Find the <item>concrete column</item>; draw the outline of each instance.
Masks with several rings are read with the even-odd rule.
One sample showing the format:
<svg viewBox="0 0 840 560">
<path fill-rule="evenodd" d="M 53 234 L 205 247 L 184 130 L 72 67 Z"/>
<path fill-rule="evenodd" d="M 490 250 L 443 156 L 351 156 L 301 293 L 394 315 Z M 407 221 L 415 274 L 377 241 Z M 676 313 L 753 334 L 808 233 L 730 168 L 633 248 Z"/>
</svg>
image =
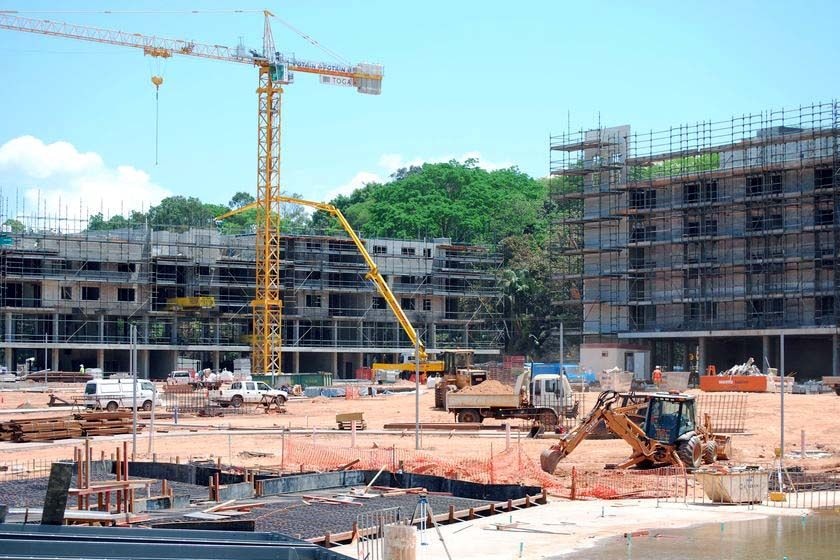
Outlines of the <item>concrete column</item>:
<svg viewBox="0 0 840 560">
<path fill-rule="evenodd" d="M 770 337 L 765 334 L 762 338 L 762 362 L 759 369 L 766 374 L 768 373 L 767 363 L 771 362 L 770 349 Z"/>
<path fill-rule="evenodd" d="M 170 338 L 170 344 L 178 344 L 178 336 L 179 320 L 177 315 L 172 315 L 172 328 Z"/>
<path fill-rule="evenodd" d="M 214 341 L 216 345 L 220 345 L 220 339 L 221 321 L 220 317 L 216 315 L 215 324 L 215 334 Z M 218 371 L 218 364 L 217 362 L 215 369 Z"/>
<path fill-rule="evenodd" d="M 52 335 L 51 340 L 55 343 L 59 341 L 59 314 L 54 312 L 52 323 Z M 55 369 L 57 368 L 52 368 Z"/>
<path fill-rule="evenodd" d="M 362 352 L 358 352 L 360 353 L 357 353 L 358 366 L 356 367 L 363 367 L 364 365 L 364 357 Z"/>
<path fill-rule="evenodd" d="M 339 376 L 338 363 L 338 352 L 331 352 L 331 372 L 337 377 Z"/>
<path fill-rule="evenodd" d="M 463 346 L 468 349 L 470 345 L 469 340 L 469 324 L 465 324 L 464 327 L 464 344 Z"/>
<path fill-rule="evenodd" d="M 428 333 L 427 348 L 437 348 L 436 335 L 436 323 L 431 323 L 429 327 Z"/>
<path fill-rule="evenodd" d="M 100 344 L 103 344 L 105 341 L 105 318 L 104 314 L 98 314 L 98 339 Z M 97 367 L 102 367 L 101 365 Z"/>
<path fill-rule="evenodd" d="M 674 346 L 675 344 L 673 338 L 667 342 L 667 367 L 670 371 L 674 370 Z"/>
<path fill-rule="evenodd" d="M 150 377 L 149 350 L 143 349 L 138 351 L 138 374 L 144 379 L 149 379 Z"/>
<path fill-rule="evenodd" d="M 217 373 L 220 369 L 220 351 L 213 351 L 212 353 L 213 365 L 213 370 Z"/>
<path fill-rule="evenodd" d="M 51 353 L 51 358 L 50 367 L 52 371 L 61 371 L 60 365 L 59 363 L 60 357 L 58 348 L 52 348 Z"/>
<path fill-rule="evenodd" d="M 104 370 L 104 364 L 105 360 L 104 358 L 105 352 L 103 348 L 99 348 L 98 350 L 97 348 L 97 367 Z"/>
<path fill-rule="evenodd" d="M 170 370 L 174 371 L 174 370 L 178 369 L 178 352 L 177 350 L 174 350 L 170 351 Z M 170 372 L 166 372 L 168 376 L 168 374 Z"/>
<path fill-rule="evenodd" d="M 13 348 L 5 348 L 4 350 L 5 362 L 5 366 L 10 373 L 16 371 L 13 367 Z"/>
<path fill-rule="evenodd" d="M 292 352 L 293 360 L 293 373 L 297 374 L 300 373 L 300 353 L 298 352 Z"/>
<path fill-rule="evenodd" d="M 838 334 L 832 334 L 832 375 L 836 376 L 840 375 L 838 372 L 838 360 L 840 356 L 838 356 L 838 342 L 840 342 Z"/>
<path fill-rule="evenodd" d="M 701 376 L 705 375 L 706 369 L 706 338 L 701 336 L 698 340 L 698 375 Z"/>
<path fill-rule="evenodd" d="M 331 341 L 334 347 L 338 347 L 338 321 L 333 320 L 331 326 Z"/>
<path fill-rule="evenodd" d="M 5 315 L 5 342 L 13 342 L 13 333 L 12 328 L 13 326 L 12 315 L 9 311 Z M 11 369 L 8 371 L 12 371 Z"/>
<path fill-rule="evenodd" d="M 293 323 L 293 339 L 292 344 L 296 346 L 299 346 L 300 335 L 299 322 L 298 320 L 294 320 Z"/>
<path fill-rule="evenodd" d="M 363 340 L 363 323 L 359 322 L 357 329 L 356 336 L 356 340 L 355 342 L 359 345 L 361 345 Z"/>
</svg>

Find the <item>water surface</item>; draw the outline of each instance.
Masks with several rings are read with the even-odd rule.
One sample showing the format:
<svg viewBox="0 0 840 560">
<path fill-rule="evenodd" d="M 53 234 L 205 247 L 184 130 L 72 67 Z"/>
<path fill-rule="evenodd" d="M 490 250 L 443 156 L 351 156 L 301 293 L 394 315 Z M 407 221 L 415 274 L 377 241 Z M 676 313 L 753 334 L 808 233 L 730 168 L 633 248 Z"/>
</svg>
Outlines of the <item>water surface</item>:
<svg viewBox="0 0 840 560">
<path fill-rule="evenodd" d="M 833 560 L 840 558 L 840 516 L 835 513 L 821 513 L 802 517 L 771 517 L 764 519 L 698 526 L 682 529 L 650 530 L 649 535 L 626 539 L 621 537 L 607 538 L 594 547 L 571 554 L 555 557 L 564 560 L 616 559 L 629 560 L 720 560 L 724 559 L 757 560 Z"/>
</svg>

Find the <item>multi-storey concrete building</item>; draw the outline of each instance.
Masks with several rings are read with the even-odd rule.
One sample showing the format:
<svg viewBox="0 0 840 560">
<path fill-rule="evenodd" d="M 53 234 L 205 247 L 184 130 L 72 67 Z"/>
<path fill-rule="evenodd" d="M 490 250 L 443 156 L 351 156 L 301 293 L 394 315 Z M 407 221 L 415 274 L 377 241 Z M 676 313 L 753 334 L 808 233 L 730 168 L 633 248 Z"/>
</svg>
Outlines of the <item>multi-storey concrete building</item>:
<svg viewBox="0 0 840 560">
<path fill-rule="evenodd" d="M 233 359 L 250 355 L 251 304 L 254 294 L 254 235 L 222 235 L 215 230 L 155 231 L 146 228 L 62 234 L 39 228 L 20 234 L 5 234 L 0 251 L 0 348 L 5 366 L 12 370 L 32 357 L 36 368 L 76 371 L 82 364 L 111 372 L 129 370 L 129 325 L 138 325 L 138 368 L 142 376 L 162 377 L 177 366 L 178 356 L 200 360 L 202 367 L 233 368 Z M 413 349 L 389 309 L 363 275 L 367 272 L 363 259 L 348 237 L 292 235 L 283 238 L 282 266 L 284 291 L 283 370 L 289 373 L 327 371 L 346 378 L 376 358 L 392 360 Z M 495 279 L 500 257 L 486 248 L 453 243 L 448 239 L 413 241 L 370 239 L 364 243 L 429 349 L 472 347 L 480 354 L 497 354 L 502 343 L 500 318 L 495 311 L 498 296 Z M 173 298 L 211 296 L 214 304 L 206 309 L 173 308 Z"/>
<path fill-rule="evenodd" d="M 808 376 L 838 374 L 838 323 L 840 308 L 840 105 L 835 102 L 736 117 L 724 122 L 702 122 L 657 132 L 635 133 L 627 126 L 598 129 L 552 138 L 551 148 L 555 198 L 581 200 L 581 218 L 557 224 L 561 241 L 556 248 L 563 264 L 556 280 L 574 283 L 582 295 L 582 334 L 588 342 L 642 343 L 653 349 L 653 361 L 665 367 L 684 366 L 694 360 L 700 372 L 712 364 L 719 371 L 753 356 L 758 363 L 778 367 L 780 334 L 786 335 L 786 369 Z"/>
</svg>

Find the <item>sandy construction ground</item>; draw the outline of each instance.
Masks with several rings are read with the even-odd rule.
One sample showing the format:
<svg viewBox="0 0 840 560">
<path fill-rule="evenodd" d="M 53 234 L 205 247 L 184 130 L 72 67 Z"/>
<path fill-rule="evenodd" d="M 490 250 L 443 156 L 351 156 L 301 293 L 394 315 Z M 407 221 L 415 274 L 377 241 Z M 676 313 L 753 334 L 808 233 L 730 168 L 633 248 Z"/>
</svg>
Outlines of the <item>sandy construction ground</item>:
<svg viewBox="0 0 840 560">
<path fill-rule="evenodd" d="M 335 414 L 345 412 L 363 412 L 368 428 L 358 433 L 356 443 L 358 448 L 392 447 L 411 451 L 415 444 L 413 432 L 383 434 L 381 429 L 384 424 L 394 422 L 414 422 L 415 400 L 413 393 L 346 400 L 320 398 L 289 401 L 286 414 L 266 414 L 260 411 L 246 415 L 231 414 L 210 418 L 182 415 L 177 427 L 171 419 L 159 419 L 156 424 L 159 431 L 154 443 L 154 450 L 158 457 L 216 457 L 244 466 L 276 463 L 276 457 L 245 457 L 243 451 L 277 453 L 281 435 L 244 432 L 234 432 L 232 436 L 218 431 L 233 427 L 237 430 L 283 428 L 307 431 L 295 437 L 309 437 L 319 444 L 345 449 L 351 444 L 350 433 L 336 431 Z M 788 459 L 788 465 L 801 465 L 812 471 L 840 470 L 840 421 L 833 414 L 840 404 L 840 397 L 833 394 L 818 395 L 785 395 L 785 424 L 786 452 L 791 453 L 800 451 L 801 430 L 805 431 L 806 449 L 827 452 L 829 456 L 817 459 Z M 748 394 L 745 424 L 746 433 L 733 435 L 734 462 L 741 464 L 771 464 L 780 433 L 779 394 Z M 504 433 L 473 435 L 444 432 L 423 432 L 422 449 L 441 458 L 483 457 L 502 450 L 505 445 Z M 585 471 L 600 471 L 605 464 L 621 462 L 629 453 L 629 447 L 622 440 L 593 440 L 582 443 L 558 468 L 557 475 L 563 477 L 574 466 Z M 76 441 L 30 444 L 0 443 L 0 462 L 71 457 Z M 14 409 L 20 406 L 45 407 L 49 398 L 44 392 L 0 391 L 0 422 L 19 417 L 68 416 L 69 410 L 24 414 Z M 452 414 L 433 409 L 433 393 L 422 389 L 420 401 L 421 422 L 453 422 Z M 513 442 L 522 446 L 522 453 L 535 459 L 552 441 L 544 439 L 530 440 L 513 434 Z M 92 446 L 96 457 L 102 452 L 108 457 L 125 436 L 94 438 Z M 66 398 L 80 393 L 81 385 L 52 388 L 55 394 Z M 148 451 L 147 434 L 143 433 L 137 451 L 142 455 Z M 584 393 L 584 409 L 590 408 L 596 397 L 596 393 Z M 501 424 L 501 421 L 487 420 L 486 424 Z"/>
</svg>

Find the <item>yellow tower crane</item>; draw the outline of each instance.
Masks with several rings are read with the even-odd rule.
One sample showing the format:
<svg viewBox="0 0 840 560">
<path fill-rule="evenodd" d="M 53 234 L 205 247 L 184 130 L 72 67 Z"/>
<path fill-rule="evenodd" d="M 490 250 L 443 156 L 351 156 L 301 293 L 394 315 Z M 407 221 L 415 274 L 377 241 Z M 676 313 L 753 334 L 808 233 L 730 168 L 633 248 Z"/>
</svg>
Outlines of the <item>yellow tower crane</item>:
<svg viewBox="0 0 840 560">
<path fill-rule="evenodd" d="M 384 71 L 380 64 L 361 63 L 354 65 L 306 61 L 276 51 L 270 24 L 271 13 L 265 10 L 262 53 L 241 46 L 233 48 L 65 23 L 20 17 L 13 12 L 0 12 L 0 29 L 46 35 L 141 49 L 145 55 L 162 58 L 181 55 L 257 66 L 259 75 L 258 96 L 257 206 L 260 210 L 256 242 L 256 288 L 253 303 L 252 371 L 278 375 L 281 371 L 281 331 L 282 305 L 280 263 L 281 259 L 280 218 L 281 193 L 280 184 L 280 105 L 282 86 L 293 82 L 295 72 L 318 75 L 322 84 L 354 87 L 359 93 L 379 95 Z M 155 87 L 161 85 L 153 79 Z"/>
</svg>

